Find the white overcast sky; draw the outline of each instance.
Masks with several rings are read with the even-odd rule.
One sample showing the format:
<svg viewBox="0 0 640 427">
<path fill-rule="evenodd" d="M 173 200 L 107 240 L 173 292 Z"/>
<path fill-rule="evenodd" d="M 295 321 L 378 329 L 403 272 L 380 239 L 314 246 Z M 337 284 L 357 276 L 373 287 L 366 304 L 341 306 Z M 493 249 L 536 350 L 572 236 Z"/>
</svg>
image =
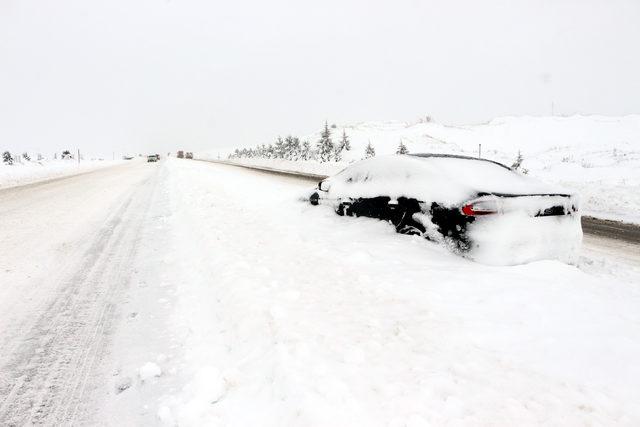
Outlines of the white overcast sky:
<svg viewBox="0 0 640 427">
<path fill-rule="evenodd" d="M 514 0 L 510 1 L 332 0 L 211 1 L 195 0 L 0 0 L 0 149 L 51 151 L 78 147 L 88 152 L 164 152 L 181 147 L 191 150 L 267 142 L 278 134 L 306 134 L 319 128 L 325 120 L 338 123 L 368 120 L 412 120 L 427 114 L 447 123 L 473 123 L 504 115 L 549 115 L 552 101 L 558 114 L 574 113 L 616 115 L 640 113 L 640 0 Z"/>
</svg>

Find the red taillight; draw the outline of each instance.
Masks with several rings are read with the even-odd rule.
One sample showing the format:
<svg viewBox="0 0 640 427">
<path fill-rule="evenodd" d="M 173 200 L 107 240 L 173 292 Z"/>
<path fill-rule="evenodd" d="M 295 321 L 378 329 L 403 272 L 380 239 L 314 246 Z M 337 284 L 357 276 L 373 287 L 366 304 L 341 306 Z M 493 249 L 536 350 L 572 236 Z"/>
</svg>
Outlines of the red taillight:
<svg viewBox="0 0 640 427">
<path fill-rule="evenodd" d="M 462 213 L 467 216 L 478 216 L 494 214 L 498 213 L 500 210 L 498 204 L 495 200 L 478 200 L 471 203 L 464 205 L 461 209 Z"/>
</svg>

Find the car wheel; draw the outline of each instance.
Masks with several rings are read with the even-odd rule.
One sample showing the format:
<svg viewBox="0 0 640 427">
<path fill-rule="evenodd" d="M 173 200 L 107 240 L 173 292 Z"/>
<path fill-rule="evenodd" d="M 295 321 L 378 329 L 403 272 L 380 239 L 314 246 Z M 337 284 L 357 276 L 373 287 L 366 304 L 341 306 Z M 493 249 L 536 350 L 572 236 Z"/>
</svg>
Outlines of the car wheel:
<svg viewBox="0 0 640 427">
<path fill-rule="evenodd" d="M 341 216 L 350 215 L 351 215 L 350 209 L 350 204 L 345 203 L 341 202 L 336 209 L 336 213 Z"/>
<path fill-rule="evenodd" d="M 419 223 L 413 219 L 413 214 L 419 211 L 419 205 L 417 208 L 407 203 L 408 201 L 403 200 L 390 215 L 390 222 L 395 226 L 398 233 L 412 235 L 421 235 L 426 231 L 422 224 Z"/>
<path fill-rule="evenodd" d="M 423 235 L 423 231 L 421 231 L 418 227 L 411 225 L 404 225 L 404 226 L 396 228 L 396 231 L 401 234 L 408 235 L 416 235 L 420 236 Z"/>
</svg>

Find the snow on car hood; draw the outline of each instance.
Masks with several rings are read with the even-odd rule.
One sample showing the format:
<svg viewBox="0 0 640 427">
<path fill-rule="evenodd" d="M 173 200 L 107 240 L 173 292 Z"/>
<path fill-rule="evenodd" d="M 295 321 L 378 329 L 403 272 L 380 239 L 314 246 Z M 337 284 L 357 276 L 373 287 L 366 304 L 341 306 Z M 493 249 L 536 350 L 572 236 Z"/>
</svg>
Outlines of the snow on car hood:
<svg viewBox="0 0 640 427">
<path fill-rule="evenodd" d="M 435 201 L 448 205 L 454 205 L 467 201 L 482 192 L 491 193 L 520 194 L 567 193 L 564 189 L 551 186 L 491 162 L 474 159 L 447 157 L 420 157 L 401 155 L 389 155 L 364 160 L 354 164 L 326 180 L 330 196 L 338 198 L 348 198 L 387 196 L 392 198 L 403 197 L 412 197 L 424 202 Z"/>
</svg>

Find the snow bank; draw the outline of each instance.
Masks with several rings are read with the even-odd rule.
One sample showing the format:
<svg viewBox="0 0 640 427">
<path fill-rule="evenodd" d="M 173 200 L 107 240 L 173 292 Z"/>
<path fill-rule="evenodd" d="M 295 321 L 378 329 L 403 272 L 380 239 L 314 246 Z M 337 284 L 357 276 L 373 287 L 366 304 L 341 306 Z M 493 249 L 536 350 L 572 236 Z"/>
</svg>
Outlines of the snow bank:
<svg viewBox="0 0 640 427">
<path fill-rule="evenodd" d="M 23 159 L 19 162 L 10 165 L 3 163 L 0 158 L 0 188 L 5 188 L 66 176 L 72 175 L 111 166 L 122 163 L 122 160 L 110 161 L 84 160 L 79 163 L 75 160 L 71 159 L 65 160 L 55 160 L 27 161 Z"/>
<path fill-rule="evenodd" d="M 289 171 L 319 175 L 331 176 L 341 171 L 351 163 L 343 161 L 339 162 L 330 162 L 322 163 L 314 160 L 304 161 L 295 161 L 283 159 L 240 158 L 242 159 L 232 159 L 233 163 L 249 166 L 262 166 L 280 170 Z M 211 158 L 205 155 L 200 158 Z"/>
<path fill-rule="evenodd" d="M 581 195 L 584 214 L 610 219 L 640 223 L 640 115 L 622 117 L 584 116 L 560 117 L 503 117 L 483 124 L 460 126 L 451 126 L 435 123 L 371 122 L 345 125 L 332 129 L 334 142 L 338 140 L 344 128 L 351 141 L 352 151 L 343 153 L 344 160 L 340 163 L 292 162 L 269 159 L 241 159 L 241 163 L 254 164 L 332 175 L 351 162 L 363 158 L 365 147 L 370 140 L 378 155 L 394 153 L 401 140 L 412 153 L 426 152 L 477 155 L 481 143 L 483 157 L 511 165 L 520 150 L 524 157 L 523 167 L 529 171 L 529 175 L 547 182 L 562 185 Z M 320 131 L 300 138 L 315 143 L 320 137 Z M 200 157 L 211 157 L 206 151 Z"/>
</svg>

